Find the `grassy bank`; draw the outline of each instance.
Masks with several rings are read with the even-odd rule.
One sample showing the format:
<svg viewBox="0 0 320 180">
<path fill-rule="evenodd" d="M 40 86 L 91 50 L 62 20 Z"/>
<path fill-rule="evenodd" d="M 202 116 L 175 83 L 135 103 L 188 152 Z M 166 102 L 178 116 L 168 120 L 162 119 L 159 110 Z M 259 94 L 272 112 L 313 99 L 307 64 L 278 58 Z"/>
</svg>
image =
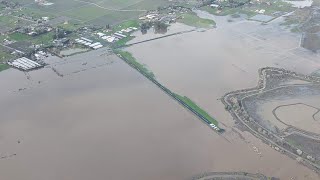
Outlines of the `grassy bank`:
<svg viewBox="0 0 320 180">
<path fill-rule="evenodd" d="M 0 73 L 2 71 L 10 68 L 10 66 L 6 64 L 0 64 Z"/>
<path fill-rule="evenodd" d="M 117 41 L 113 44 L 114 47 L 118 47 L 126 45 L 126 43 L 133 39 L 135 37 L 131 36 L 128 36 L 128 37 L 121 39 Z"/>
<path fill-rule="evenodd" d="M 125 51 L 119 50 L 115 50 L 115 53 L 119 55 L 120 55 L 120 57 L 124 59 L 130 64 L 136 68 L 142 73 L 149 77 L 154 78 L 155 78 L 154 74 L 143 65 L 136 61 L 136 60 L 132 55 L 131 53 Z"/>
<path fill-rule="evenodd" d="M 207 19 L 203 19 L 199 17 L 194 13 L 186 13 L 188 14 L 183 14 L 179 20 L 178 18 L 178 22 L 191 26 L 202 28 L 209 28 L 213 26 L 215 26 L 215 22 L 213 20 Z"/>
<path fill-rule="evenodd" d="M 169 89 L 165 87 L 155 80 L 151 80 L 154 79 L 154 74 L 150 71 L 143 65 L 136 61 L 136 59 L 128 52 L 120 50 L 114 50 L 115 53 L 135 68 L 139 70 L 142 74 L 146 76 L 167 93 L 172 97 L 177 100 L 177 99 L 182 102 L 184 102 L 182 104 L 184 107 L 189 109 L 196 113 L 194 114 L 203 119 L 207 123 L 211 123 L 218 127 L 218 122 L 205 111 L 190 99 L 188 97 L 177 95 L 179 94 L 172 93 Z M 221 129 L 215 129 L 222 133 L 225 130 Z"/>
<path fill-rule="evenodd" d="M 185 96 L 181 96 L 177 94 L 174 95 L 177 97 L 177 98 L 185 103 L 191 108 L 198 113 L 204 117 L 213 124 L 217 126 L 218 128 L 218 122 L 212 117 L 204 110 L 200 107 L 194 102 L 192 100 Z"/>
</svg>

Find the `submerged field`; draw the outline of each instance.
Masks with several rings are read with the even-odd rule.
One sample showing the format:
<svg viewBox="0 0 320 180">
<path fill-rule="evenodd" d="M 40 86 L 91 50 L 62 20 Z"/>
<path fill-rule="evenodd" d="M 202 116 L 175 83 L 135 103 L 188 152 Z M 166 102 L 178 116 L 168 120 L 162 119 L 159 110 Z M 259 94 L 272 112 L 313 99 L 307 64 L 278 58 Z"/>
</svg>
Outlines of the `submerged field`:
<svg viewBox="0 0 320 180">
<path fill-rule="evenodd" d="M 96 179 L 131 179 L 136 180 L 159 179 L 187 179 L 200 172 L 223 171 L 237 171 L 260 172 L 269 176 L 286 177 L 303 177 L 314 178 L 312 171 L 300 166 L 294 161 L 274 151 L 248 134 L 242 135 L 252 143 L 247 144 L 231 131 L 226 133 L 226 137 L 220 136 L 136 71 L 114 56 L 103 56 L 105 48 L 69 57 L 63 59 L 52 57 L 46 60 L 64 77 L 57 76 L 49 67 L 29 73 L 30 81 L 26 78 L 25 74 L 14 69 L 7 70 L 0 74 L 0 81 L 7 85 L 0 88 L 0 119 L 1 154 L 4 158 L 0 159 L 0 170 L 1 178 L 5 180 L 26 180 L 45 179 L 49 180 L 64 179 L 75 179 L 79 180 Z M 252 146 L 260 147 L 262 155 L 258 155 L 252 150 Z"/>
<path fill-rule="evenodd" d="M 300 37 L 285 30 L 278 24 L 281 19 L 266 25 L 262 25 L 256 22 L 249 22 L 244 20 L 230 23 L 226 22 L 227 18 L 214 18 L 217 23 L 217 28 L 203 32 L 193 32 L 134 45 L 126 48 L 140 63 L 146 64 L 151 71 L 155 73 L 158 81 L 175 92 L 185 95 L 191 99 L 196 101 L 198 106 L 202 107 L 204 110 L 213 115 L 226 130 L 226 135 L 234 126 L 234 120 L 229 116 L 220 100 L 223 95 L 228 92 L 256 86 L 258 69 L 269 66 L 284 68 L 307 74 L 319 69 L 320 65 L 318 55 L 310 52 L 299 47 Z M 136 33 L 137 38 L 132 41 L 137 42 L 146 38 Z M 227 135 L 225 136 L 233 142 L 236 137 Z M 267 149 L 267 145 L 259 147 L 259 150 L 263 149 Z M 290 176 L 283 176 L 285 180 Z M 176 25 L 180 27 L 184 25 Z"/>
<path fill-rule="evenodd" d="M 284 179 L 319 179 L 319 175 L 286 156 L 276 151 L 249 133 L 241 131 L 221 102 L 221 97 L 227 92 L 257 86 L 257 70 L 262 67 L 271 66 L 292 70 L 300 73 L 309 74 L 320 69 L 319 55 L 299 48 L 300 36 L 282 29 L 275 21 L 265 25 L 255 22 L 249 22 L 240 18 L 235 22 L 226 22 L 227 18 L 215 19 L 210 16 L 206 21 L 190 13 L 181 21 L 186 24 L 207 28 L 218 22 L 216 28 L 185 33 L 127 47 L 116 53 L 127 59 L 138 71 L 134 70 L 115 55 L 107 55 L 108 48 L 87 52 L 64 58 L 50 57 L 45 60 L 49 65 L 42 69 L 26 73 L 13 69 L 0 72 L 0 81 L 7 86 L 0 87 L 0 142 L 1 146 L 0 173 L 1 180 L 74 179 L 80 180 L 97 179 L 167 180 L 189 179 L 196 174 L 215 171 L 228 172 L 235 171 L 259 173 Z M 117 24 L 125 20 L 136 18 L 150 8 L 154 9 L 160 4 L 169 4 L 168 0 L 129 0 L 79 1 L 50 0 L 54 5 L 40 7 L 30 0 L 20 0 L 28 10 L 55 16 L 66 16 L 75 22 L 103 25 L 109 24 Z M 158 81 L 172 91 L 182 101 L 214 123 L 227 131 L 221 135 L 217 134 L 186 109 L 138 72 L 139 71 Z M 308 109 L 308 116 L 313 114 L 316 122 L 308 120 L 308 124 L 290 120 L 303 114 L 296 112 L 288 116 L 286 112 L 297 111 L 297 106 L 290 109 L 280 108 L 276 113 L 285 123 L 313 131 L 319 131 L 314 127 L 320 116 L 314 109 Z M 303 146 L 303 143 L 315 145 L 305 147 L 304 151 L 313 153 L 319 150 L 318 145 L 299 137 L 298 141 L 290 141 L 297 146 Z M 187 31 L 195 28 L 178 23 L 169 27 L 168 33 Z M 163 35 L 149 33 L 143 36 L 137 31 L 132 42 L 137 42 Z M 14 33 L 11 38 L 26 41 L 31 40 L 20 34 Z M 36 42 L 49 41 L 51 36 L 45 36 Z M 288 141 L 296 137 L 287 136 Z M 313 99 L 315 105 L 318 99 Z"/>
</svg>

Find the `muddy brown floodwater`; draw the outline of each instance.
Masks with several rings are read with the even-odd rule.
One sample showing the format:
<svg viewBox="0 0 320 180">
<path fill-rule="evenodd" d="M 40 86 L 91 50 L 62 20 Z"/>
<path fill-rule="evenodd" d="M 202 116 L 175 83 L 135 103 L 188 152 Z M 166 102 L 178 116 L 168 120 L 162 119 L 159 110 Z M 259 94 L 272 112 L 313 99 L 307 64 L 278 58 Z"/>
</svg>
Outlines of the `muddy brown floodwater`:
<svg viewBox="0 0 320 180">
<path fill-rule="evenodd" d="M 131 46 L 125 49 L 131 52 L 136 59 L 147 66 L 155 75 L 158 80 L 174 92 L 187 96 L 193 100 L 202 107 L 219 121 L 221 126 L 227 130 L 223 137 L 229 141 L 224 148 L 221 143 L 213 142 L 217 149 L 211 155 L 216 165 L 211 168 L 215 171 L 245 170 L 251 172 L 260 172 L 270 176 L 279 177 L 283 179 L 289 179 L 292 177 L 299 179 L 319 179 L 319 176 L 304 167 L 293 160 L 273 150 L 269 147 L 247 133 L 239 133 L 234 131 L 235 123 L 231 116 L 226 112 L 220 99 L 225 93 L 241 89 L 244 89 L 256 86 L 258 81 L 258 69 L 267 66 L 279 67 L 307 74 L 311 73 L 320 67 L 319 55 L 311 53 L 299 47 L 300 37 L 296 34 L 292 34 L 282 29 L 274 22 L 264 26 L 254 22 L 249 22 L 244 20 L 233 23 L 224 24 L 216 29 L 207 30 L 206 32 L 193 32 L 161 39 Z M 139 38 L 145 39 L 137 34 L 136 42 Z M 175 24 L 179 27 L 184 25 Z"/>
<path fill-rule="evenodd" d="M 187 95 L 218 117 L 219 121 L 227 124 L 227 131 L 224 136 L 220 136 L 205 125 L 188 111 L 183 108 L 153 84 L 118 58 L 114 56 L 103 56 L 104 49 L 83 54 L 72 56 L 62 60 L 54 57 L 50 61 L 57 72 L 65 76 L 59 77 L 49 67 L 27 74 L 11 69 L 0 73 L 0 156 L 0 180 L 7 180 L 98 180 L 102 179 L 115 180 L 131 179 L 136 180 L 169 180 L 186 179 L 203 172 L 224 171 L 245 171 L 255 173 L 259 172 L 267 175 L 288 179 L 292 177 L 299 179 L 319 179 L 317 175 L 310 170 L 285 156 L 273 150 L 246 132 L 239 134 L 228 125 L 233 121 L 216 99 L 226 91 L 231 89 L 230 81 L 235 83 L 237 88 L 238 83 L 233 80 L 236 76 L 240 81 L 248 81 L 242 87 L 247 87 L 248 83 L 255 81 L 256 71 L 249 80 L 242 79 L 243 75 L 248 76 L 252 75 L 243 72 L 221 57 L 217 59 L 225 61 L 225 68 L 220 69 L 224 62 L 217 64 L 211 64 L 211 69 L 203 69 L 204 76 L 199 79 L 192 70 L 199 72 L 199 65 L 203 65 L 203 60 L 211 61 L 207 54 L 200 52 L 200 56 L 192 55 L 189 59 L 179 53 L 172 53 L 171 58 L 163 61 L 171 64 L 163 63 L 161 67 L 168 70 L 168 77 L 173 76 L 171 80 L 165 81 L 169 88 Z M 184 44 L 191 44 L 182 38 L 173 37 L 177 47 L 184 51 Z M 172 46 L 169 40 L 169 44 L 155 44 L 150 47 L 157 47 Z M 228 66 L 237 69 L 236 73 L 231 75 L 228 71 Z M 152 50 L 146 47 L 146 51 L 151 51 L 146 57 L 151 58 Z M 196 48 L 190 50 L 186 54 L 200 50 Z M 212 72 L 218 72 L 221 77 L 217 78 Z M 169 67 L 173 65 L 177 68 L 174 72 Z M 216 79 L 221 84 L 216 84 L 212 79 Z M 219 86 L 228 82 L 230 86 Z M 177 58 L 183 62 L 173 61 Z M 157 60 L 163 60 L 161 55 Z M 159 76 L 162 81 L 165 76 Z M 157 75 L 162 73 L 155 71 Z M 177 85 L 173 86 L 174 81 Z M 137 56 L 141 58 L 142 54 Z"/>
</svg>

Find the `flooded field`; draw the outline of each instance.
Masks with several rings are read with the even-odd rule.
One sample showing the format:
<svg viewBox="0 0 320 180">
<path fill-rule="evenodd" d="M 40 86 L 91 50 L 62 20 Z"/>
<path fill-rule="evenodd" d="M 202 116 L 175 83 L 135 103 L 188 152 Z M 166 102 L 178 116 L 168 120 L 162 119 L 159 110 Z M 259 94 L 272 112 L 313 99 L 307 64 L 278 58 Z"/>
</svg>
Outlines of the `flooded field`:
<svg viewBox="0 0 320 180">
<path fill-rule="evenodd" d="M 77 53 L 88 51 L 88 49 L 75 48 L 73 49 L 68 49 L 60 52 L 61 55 L 67 56 Z"/>
<path fill-rule="evenodd" d="M 58 76 L 50 67 L 25 74 L 13 69 L 5 71 L 0 74 L 0 80 L 3 85 L 0 90 L 0 112 L 1 116 L 0 127 L 0 174 L 1 180 L 33 180 L 37 179 L 56 180 L 75 179 L 79 180 L 96 179 L 135 179 L 139 180 L 148 179 L 186 179 L 203 172 L 222 171 L 244 171 L 265 173 L 270 176 L 283 177 L 296 177 L 300 179 L 316 179 L 317 177 L 313 172 L 273 150 L 246 133 L 240 135 L 247 140 L 239 141 L 238 131 L 228 131 L 228 139 L 218 135 L 147 80 L 141 75 L 114 56 L 105 56 L 103 50 L 91 52 L 62 59 L 53 57 L 48 60 L 53 68 L 64 77 Z M 260 154 L 252 150 L 259 148 Z"/>
<path fill-rule="evenodd" d="M 252 143 L 247 144 L 232 130 L 235 125 L 231 116 L 226 112 L 220 99 L 225 93 L 250 87 L 255 87 L 258 81 L 257 76 L 258 69 L 264 67 L 269 66 L 283 68 L 305 74 L 309 74 L 320 68 L 319 54 L 315 54 L 300 47 L 300 35 L 291 33 L 283 29 L 278 25 L 282 18 L 279 18 L 266 25 L 262 25 L 256 22 L 241 21 L 230 23 L 218 23 L 216 29 L 207 30 L 206 32 L 193 32 L 135 45 L 125 49 L 131 52 L 138 61 L 146 65 L 155 75 L 157 80 L 175 92 L 189 97 L 202 107 L 219 121 L 221 125 L 228 130 L 223 136 L 230 141 L 237 149 L 260 141 L 249 136 L 244 136 Z M 259 143 L 259 150 L 263 151 L 263 156 L 280 154 L 281 153 L 270 151 L 268 146 Z M 282 174 L 281 177 L 287 180 L 290 174 Z M 284 161 L 293 162 L 288 157 Z M 315 176 L 311 179 L 316 179 L 320 177 Z M 239 140 L 244 143 L 238 144 Z"/>
<path fill-rule="evenodd" d="M 226 24 L 226 18 L 217 18 L 218 28 L 205 31 L 200 30 L 136 45 L 127 48 L 139 61 L 147 66 L 161 83 L 174 92 L 187 96 L 217 119 L 226 131 L 223 135 L 218 135 L 156 86 L 117 57 L 107 53 L 107 49 L 101 49 L 64 58 L 51 57 L 46 60 L 49 65 L 42 69 L 26 73 L 11 69 L 0 73 L 0 180 L 67 180 L 74 179 L 78 180 L 99 179 L 168 180 L 187 179 L 204 172 L 235 172 L 239 171 L 263 174 L 284 179 L 319 179 L 318 175 L 297 162 L 274 150 L 247 132 L 240 131 L 220 100 L 225 93 L 236 90 L 255 86 L 257 82 L 257 72 L 259 68 L 267 66 L 281 67 L 307 74 L 320 69 L 319 56 L 299 47 L 300 36 L 283 31 L 274 23 L 263 26 L 258 23 L 241 20 Z M 177 23 L 169 29 L 168 34 L 194 29 Z M 149 33 L 143 37 L 137 33 L 133 43 L 160 36 Z"/>
</svg>

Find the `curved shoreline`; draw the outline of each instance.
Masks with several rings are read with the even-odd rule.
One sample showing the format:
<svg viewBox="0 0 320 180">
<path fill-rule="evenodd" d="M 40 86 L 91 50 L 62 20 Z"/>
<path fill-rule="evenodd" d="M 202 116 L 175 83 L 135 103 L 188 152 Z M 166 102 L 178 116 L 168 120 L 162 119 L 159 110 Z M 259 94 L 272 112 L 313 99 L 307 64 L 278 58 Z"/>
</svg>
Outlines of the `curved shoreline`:
<svg viewBox="0 0 320 180">
<path fill-rule="evenodd" d="M 255 121 L 247 112 L 243 104 L 243 99 L 251 96 L 256 95 L 264 91 L 267 87 L 267 82 L 271 75 L 279 75 L 291 77 L 302 80 L 318 84 L 320 84 L 320 78 L 312 76 L 307 76 L 283 69 L 276 68 L 271 67 L 267 67 L 259 69 L 259 79 L 257 87 L 247 89 L 239 90 L 227 93 L 221 99 L 222 103 L 224 104 L 227 111 L 229 111 L 232 116 L 235 120 L 239 122 L 247 128 L 250 133 L 260 139 L 265 143 L 269 145 L 274 149 L 283 153 L 292 158 L 297 160 L 309 168 L 315 170 L 320 175 L 320 165 L 313 162 L 306 157 L 305 152 L 303 156 L 296 153 L 300 150 L 292 146 L 285 141 L 284 142 L 284 138 L 278 135 L 265 128 Z M 306 132 L 300 129 L 296 132 L 304 134 Z M 286 86 L 278 86 L 280 87 L 273 88 L 269 89 L 272 90 Z M 296 133 L 294 128 L 292 133 Z M 295 86 L 294 84 L 289 86 Z M 315 134 L 311 134 L 312 137 Z"/>
</svg>

